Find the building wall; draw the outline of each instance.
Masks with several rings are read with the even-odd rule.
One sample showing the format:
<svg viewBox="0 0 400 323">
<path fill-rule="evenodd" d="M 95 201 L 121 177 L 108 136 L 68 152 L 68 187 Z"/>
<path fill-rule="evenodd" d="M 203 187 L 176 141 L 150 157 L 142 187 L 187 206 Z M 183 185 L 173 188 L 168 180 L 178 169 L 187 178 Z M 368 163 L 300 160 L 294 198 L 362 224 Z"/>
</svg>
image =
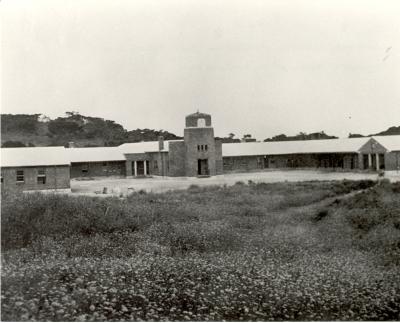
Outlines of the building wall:
<svg viewBox="0 0 400 323">
<path fill-rule="evenodd" d="M 299 168 L 323 168 L 350 169 L 358 169 L 358 154 L 289 154 L 287 155 L 271 155 L 249 156 L 223 157 L 223 172 L 246 171 L 261 169 L 270 169 Z"/>
<path fill-rule="evenodd" d="M 215 150 L 216 168 L 216 175 L 223 174 L 223 167 L 222 148 L 222 141 L 218 140 L 215 140 Z"/>
<path fill-rule="evenodd" d="M 2 192 L 18 192 L 34 190 L 70 189 L 70 169 L 69 165 L 61 165 L 59 166 L 23 167 L 11 167 L 1 168 L 2 180 L 1 186 Z M 43 170 L 46 176 L 46 180 L 45 184 L 38 182 L 39 170 Z M 24 171 L 24 182 L 16 182 L 17 174 L 17 170 L 21 170 Z"/>
<path fill-rule="evenodd" d="M 148 154 L 144 153 L 136 153 L 132 154 L 124 154 L 126 159 L 125 163 L 126 175 L 127 176 L 133 176 L 134 174 L 134 170 L 132 164 L 133 161 L 144 161 L 149 160 L 149 158 Z"/>
<path fill-rule="evenodd" d="M 366 169 L 377 170 L 377 164 L 379 161 L 379 169 L 383 169 L 386 168 L 387 149 L 378 142 L 373 138 L 371 138 L 360 148 L 358 161 L 360 169 Z M 369 158 L 371 162 L 371 166 L 369 163 Z M 380 157 L 377 159 L 377 155 Z"/>
<path fill-rule="evenodd" d="M 76 163 L 71 163 L 71 178 L 88 177 L 111 176 L 124 176 L 126 172 L 125 165 L 125 161 L 108 161 L 106 162 L 98 162 Z M 87 171 L 82 171 L 87 168 Z"/>
<path fill-rule="evenodd" d="M 150 166 L 149 173 L 150 175 L 163 176 L 168 176 L 168 153 L 166 152 L 150 152 L 152 153 L 147 153 L 149 162 L 149 168 Z"/>
<path fill-rule="evenodd" d="M 167 161 L 167 172 L 168 176 L 174 176 L 172 177 L 181 176 L 185 176 L 185 163 L 186 149 L 185 144 L 182 140 L 178 142 L 170 142 L 169 145 L 169 151 Z"/>
<path fill-rule="evenodd" d="M 255 170 L 258 169 L 263 169 L 262 165 L 259 165 L 259 160 L 262 160 L 263 156 L 240 156 L 236 157 L 223 157 L 223 172 L 245 171 Z"/>
<path fill-rule="evenodd" d="M 389 152 L 385 154 L 385 170 L 400 170 L 400 151 L 396 152 Z"/>
</svg>

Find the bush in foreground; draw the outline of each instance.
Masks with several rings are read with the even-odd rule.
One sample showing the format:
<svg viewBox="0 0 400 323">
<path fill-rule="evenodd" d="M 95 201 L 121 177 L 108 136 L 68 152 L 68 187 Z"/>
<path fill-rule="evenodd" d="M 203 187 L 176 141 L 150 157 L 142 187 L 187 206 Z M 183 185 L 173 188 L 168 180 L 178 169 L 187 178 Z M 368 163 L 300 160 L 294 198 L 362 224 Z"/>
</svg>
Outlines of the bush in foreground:
<svg viewBox="0 0 400 323">
<path fill-rule="evenodd" d="M 279 320 L 398 320 L 400 311 L 400 265 L 399 194 L 393 184 L 351 183 L 346 182 L 320 182 L 235 185 L 231 187 L 193 187 L 188 190 L 155 194 L 134 194 L 125 200 L 43 195 L 19 196 L 2 202 L 2 320 L 24 320 L 81 321 L 152 320 L 190 321 L 223 320 Z"/>
</svg>

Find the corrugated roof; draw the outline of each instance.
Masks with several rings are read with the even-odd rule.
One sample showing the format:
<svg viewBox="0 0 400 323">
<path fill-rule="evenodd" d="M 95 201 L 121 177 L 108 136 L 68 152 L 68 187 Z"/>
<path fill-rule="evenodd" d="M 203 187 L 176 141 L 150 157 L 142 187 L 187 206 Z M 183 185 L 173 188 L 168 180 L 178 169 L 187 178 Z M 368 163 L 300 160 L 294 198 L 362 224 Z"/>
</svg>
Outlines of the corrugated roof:
<svg viewBox="0 0 400 323">
<path fill-rule="evenodd" d="M 1 167 L 40 166 L 63 165 L 68 165 L 72 162 L 90 162 L 113 161 L 122 161 L 126 160 L 124 154 L 133 153 L 141 153 L 158 151 L 158 141 L 153 141 L 149 142 L 127 143 L 117 147 L 100 147 L 78 148 L 50 147 L 39 147 L 1 148 Z M 223 157 L 238 156 L 275 155 L 310 153 L 337 153 L 356 152 L 372 137 L 365 137 L 361 138 L 318 140 L 294 141 L 271 142 L 228 143 L 222 145 Z M 373 138 L 390 151 L 400 151 L 400 135 L 393 136 L 374 136 Z M 170 141 L 164 141 L 164 152 L 168 152 L 170 142 L 177 142 L 183 140 L 172 140 Z"/>
<path fill-rule="evenodd" d="M 70 161 L 65 148 L 61 146 L 56 146 L 54 147 L 29 147 L 7 148 L 1 148 L 1 167 L 11 167 L 34 166 L 44 166 L 65 165 L 69 165 Z"/>
<path fill-rule="evenodd" d="M 227 143 L 222 145 L 222 153 L 223 157 L 236 156 L 274 155 L 276 155 L 310 153 L 335 153 L 357 152 L 370 138 L 363 137 L 363 138 L 330 139 L 324 140 L 285 141 L 279 142 L 261 142 L 239 143 Z"/>
<path fill-rule="evenodd" d="M 123 154 L 135 153 L 154 152 L 159 151 L 159 142 L 157 141 L 146 141 L 148 142 L 127 143 L 123 144 L 119 146 L 120 149 Z M 165 140 L 164 143 L 164 147 L 163 152 L 168 152 L 169 150 L 169 143 L 171 142 L 175 142 L 184 141 L 182 140 Z"/>
<path fill-rule="evenodd" d="M 147 141 L 149 142 L 126 143 L 121 145 L 117 147 L 98 147 L 76 148 L 69 148 L 67 149 L 69 157 L 72 162 L 90 162 L 113 161 L 126 161 L 124 154 L 131 154 L 138 153 L 153 152 L 158 151 L 158 141 Z M 168 152 L 169 144 L 170 141 L 164 141 L 164 148 L 163 152 Z M 180 141 L 178 140 L 172 140 L 175 141 Z"/>
<path fill-rule="evenodd" d="M 124 161 L 125 158 L 119 147 L 87 147 L 85 148 L 67 148 L 67 153 L 71 162 L 73 163 L 80 162 L 90 162 L 113 161 Z"/>
<path fill-rule="evenodd" d="M 373 138 L 383 146 L 390 151 L 400 151 L 400 135 L 390 135 L 388 136 L 373 136 Z"/>
</svg>

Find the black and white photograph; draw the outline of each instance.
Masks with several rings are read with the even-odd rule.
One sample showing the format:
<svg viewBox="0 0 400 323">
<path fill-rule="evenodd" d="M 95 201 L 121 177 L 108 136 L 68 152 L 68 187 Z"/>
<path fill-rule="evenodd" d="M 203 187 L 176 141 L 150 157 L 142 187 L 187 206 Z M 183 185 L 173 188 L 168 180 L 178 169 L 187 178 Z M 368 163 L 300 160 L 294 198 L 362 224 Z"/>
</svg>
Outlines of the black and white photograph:
<svg viewBox="0 0 400 323">
<path fill-rule="evenodd" d="M 1 322 L 160 322 L 253 322 L 400 321 L 400 0 L 4 0 L 0 2 L 1 44 L 0 60 L 1 90 Z"/>
</svg>

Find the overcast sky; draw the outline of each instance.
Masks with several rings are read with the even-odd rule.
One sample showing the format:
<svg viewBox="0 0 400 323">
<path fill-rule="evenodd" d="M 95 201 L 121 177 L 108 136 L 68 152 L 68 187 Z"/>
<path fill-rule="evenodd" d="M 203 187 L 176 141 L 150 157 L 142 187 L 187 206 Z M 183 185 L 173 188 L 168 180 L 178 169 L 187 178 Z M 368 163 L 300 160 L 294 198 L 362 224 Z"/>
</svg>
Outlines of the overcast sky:
<svg viewBox="0 0 400 323">
<path fill-rule="evenodd" d="M 30 1 L 6 0 L 0 4 L 2 11 L 2 86 L 1 113 L 42 113 L 54 118 L 72 110 L 82 114 L 114 120 L 129 130 L 139 128 L 165 129 L 179 135 L 183 134 L 184 116 L 197 110 L 212 114 L 216 135 L 224 136 L 233 131 L 238 137 L 251 132 L 258 140 L 282 133 L 293 135 L 302 132 L 322 131 L 342 137 L 347 136 L 349 132 L 369 134 L 400 124 L 400 1 L 330 1 L 326 0 L 308 1 L 215 1 L 173 1 L 169 0 L 123 1 L 109 0 Z"/>
</svg>

